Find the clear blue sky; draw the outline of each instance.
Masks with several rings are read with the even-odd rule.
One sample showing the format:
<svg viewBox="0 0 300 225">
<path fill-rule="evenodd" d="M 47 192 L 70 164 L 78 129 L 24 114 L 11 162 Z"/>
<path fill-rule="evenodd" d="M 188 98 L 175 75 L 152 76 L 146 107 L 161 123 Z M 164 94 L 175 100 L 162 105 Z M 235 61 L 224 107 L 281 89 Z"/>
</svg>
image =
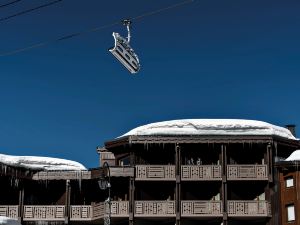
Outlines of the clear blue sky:
<svg viewBox="0 0 300 225">
<path fill-rule="evenodd" d="M 102 146 L 105 141 L 112 139 L 139 125 L 165 120 L 187 118 L 236 118 L 262 120 L 278 125 L 293 123 L 300 126 L 299 82 L 300 62 L 300 1 L 264 0 L 243 1 L 239 0 L 196 0 L 195 2 L 134 22 L 132 32 L 132 46 L 140 58 L 142 69 L 138 75 L 132 77 L 107 50 L 113 45 L 112 31 L 125 34 L 125 28 L 120 25 L 14 55 L 0 58 L 0 153 L 16 155 L 32 155 L 58 157 L 79 161 L 88 167 L 97 167 L 98 161 L 95 146 Z M 65 0 L 57 4 L 0 23 L 1 29 L 0 53 L 39 42 L 55 39 L 63 35 L 107 24 L 123 18 L 132 17 L 179 2 L 181 0 L 130 0 L 126 1 L 72 0 Z M 9 7 L 0 8 L 0 17 L 4 17 L 49 1 L 43 0 L 24 0 Z M 1 5 L 9 0 L 0 0 Z"/>
</svg>

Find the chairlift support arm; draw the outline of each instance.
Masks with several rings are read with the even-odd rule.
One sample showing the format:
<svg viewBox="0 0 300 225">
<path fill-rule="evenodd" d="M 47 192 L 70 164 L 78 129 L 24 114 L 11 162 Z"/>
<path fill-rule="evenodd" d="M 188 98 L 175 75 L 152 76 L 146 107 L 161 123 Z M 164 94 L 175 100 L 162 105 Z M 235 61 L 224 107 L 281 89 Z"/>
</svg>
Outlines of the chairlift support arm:
<svg viewBox="0 0 300 225">
<path fill-rule="evenodd" d="M 128 19 L 124 19 L 126 20 L 123 20 L 123 26 L 124 24 L 127 28 L 128 33 L 127 38 L 127 42 L 130 43 L 131 36 L 130 27 L 132 22 Z"/>
</svg>

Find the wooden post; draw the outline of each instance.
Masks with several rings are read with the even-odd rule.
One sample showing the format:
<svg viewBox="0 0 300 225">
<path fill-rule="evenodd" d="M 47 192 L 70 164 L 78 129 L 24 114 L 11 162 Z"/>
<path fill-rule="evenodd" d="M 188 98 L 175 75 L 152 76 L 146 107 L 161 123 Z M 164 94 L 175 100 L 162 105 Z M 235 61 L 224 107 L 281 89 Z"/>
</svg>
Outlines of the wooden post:
<svg viewBox="0 0 300 225">
<path fill-rule="evenodd" d="M 24 189 L 23 185 L 21 185 L 21 189 L 19 191 L 19 211 L 18 220 L 21 224 L 23 221 L 23 216 L 24 200 Z"/>
<path fill-rule="evenodd" d="M 226 145 L 222 144 L 221 147 L 221 154 L 222 162 L 221 160 L 222 170 L 222 197 L 223 215 L 223 225 L 226 225 L 228 222 L 227 205 L 228 198 L 227 185 L 227 150 Z"/>
<path fill-rule="evenodd" d="M 267 222 L 268 225 L 275 224 L 273 225 L 280 223 L 281 216 L 280 213 L 281 207 L 279 203 L 280 201 L 280 188 L 280 183 L 277 176 L 278 176 L 277 170 L 273 168 L 273 162 L 274 164 L 273 157 L 274 150 L 277 157 L 277 142 L 274 142 L 274 144 L 268 143 L 267 146 L 268 166 L 267 165 L 268 171 L 268 182 L 265 188 L 265 193 L 266 199 L 270 204 L 271 202 L 271 217 Z"/>
<path fill-rule="evenodd" d="M 134 194 L 135 192 L 134 177 L 130 177 L 129 186 L 129 225 L 133 225 L 134 223 L 134 217 L 135 205 Z"/>
<path fill-rule="evenodd" d="M 70 180 L 66 180 L 66 189 L 65 193 L 66 191 L 65 208 L 65 224 L 68 224 L 69 222 L 70 213 L 69 210 L 70 212 L 70 207 L 71 193 L 71 189 Z"/>
<path fill-rule="evenodd" d="M 134 177 L 130 176 L 129 181 L 129 225 L 133 225 L 134 224 L 134 220 L 135 202 L 134 196 L 135 194 L 135 183 L 134 179 L 135 175 L 135 155 L 134 150 L 131 146 L 130 155 L 130 166 L 134 168 Z"/>
<path fill-rule="evenodd" d="M 175 148 L 175 157 L 176 183 L 175 196 L 176 220 L 176 225 L 180 225 L 181 219 L 181 205 L 180 207 L 181 201 L 181 149 L 178 143 L 176 143 Z"/>
<path fill-rule="evenodd" d="M 267 162 L 268 164 L 267 169 L 268 167 L 268 172 L 269 182 L 273 182 L 273 158 L 272 147 L 271 143 L 268 143 L 267 148 L 267 152 L 268 162 Z"/>
</svg>

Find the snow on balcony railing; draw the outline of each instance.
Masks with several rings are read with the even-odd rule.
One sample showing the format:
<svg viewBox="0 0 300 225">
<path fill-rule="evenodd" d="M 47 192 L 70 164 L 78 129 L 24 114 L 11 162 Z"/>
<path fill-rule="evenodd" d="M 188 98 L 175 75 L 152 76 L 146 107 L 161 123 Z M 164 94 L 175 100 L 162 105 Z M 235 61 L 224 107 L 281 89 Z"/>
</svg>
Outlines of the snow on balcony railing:
<svg viewBox="0 0 300 225">
<path fill-rule="evenodd" d="M 175 166 L 173 165 L 137 165 L 136 168 L 136 180 L 175 180 Z"/>
<path fill-rule="evenodd" d="M 135 201 L 135 217 L 174 217 L 175 215 L 175 201 Z"/>
<path fill-rule="evenodd" d="M 183 181 L 202 180 L 221 180 L 221 166 L 219 165 L 185 165 L 181 166 L 181 178 Z"/>
<path fill-rule="evenodd" d="M 18 218 L 19 212 L 19 206 L 17 205 L 0 205 L 0 216 L 12 218 Z"/>
<path fill-rule="evenodd" d="M 268 176 L 267 165 L 251 164 L 247 165 L 228 165 L 227 168 L 227 179 L 230 180 L 268 180 Z"/>
<path fill-rule="evenodd" d="M 64 221 L 65 217 L 65 206 L 59 205 L 55 206 L 45 205 L 31 205 L 29 206 L 24 206 L 24 215 L 23 217 L 24 221 Z"/>
<path fill-rule="evenodd" d="M 219 217 L 223 215 L 222 208 L 222 202 L 220 201 L 181 201 L 181 216 L 184 217 Z"/>
<path fill-rule="evenodd" d="M 271 215 L 270 203 L 267 201 L 260 201 L 256 200 L 248 201 L 235 201 L 229 200 L 228 203 L 228 216 L 237 217 L 266 217 Z"/>
</svg>

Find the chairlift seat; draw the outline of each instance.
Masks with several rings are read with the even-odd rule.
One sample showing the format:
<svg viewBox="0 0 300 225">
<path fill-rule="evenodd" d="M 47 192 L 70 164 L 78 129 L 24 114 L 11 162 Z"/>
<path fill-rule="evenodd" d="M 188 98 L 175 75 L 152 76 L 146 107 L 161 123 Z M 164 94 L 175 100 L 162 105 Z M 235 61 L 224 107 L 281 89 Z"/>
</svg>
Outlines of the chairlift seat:
<svg viewBox="0 0 300 225">
<path fill-rule="evenodd" d="M 137 73 L 140 70 L 140 66 L 138 57 L 134 52 L 134 51 L 131 47 L 126 39 L 122 37 L 119 33 L 113 32 L 112 35 L 114 37 L 115 43 L 114 47 L 110 48 L 109 50 L 125 67 L 133 74 Z"/>
</svg>

